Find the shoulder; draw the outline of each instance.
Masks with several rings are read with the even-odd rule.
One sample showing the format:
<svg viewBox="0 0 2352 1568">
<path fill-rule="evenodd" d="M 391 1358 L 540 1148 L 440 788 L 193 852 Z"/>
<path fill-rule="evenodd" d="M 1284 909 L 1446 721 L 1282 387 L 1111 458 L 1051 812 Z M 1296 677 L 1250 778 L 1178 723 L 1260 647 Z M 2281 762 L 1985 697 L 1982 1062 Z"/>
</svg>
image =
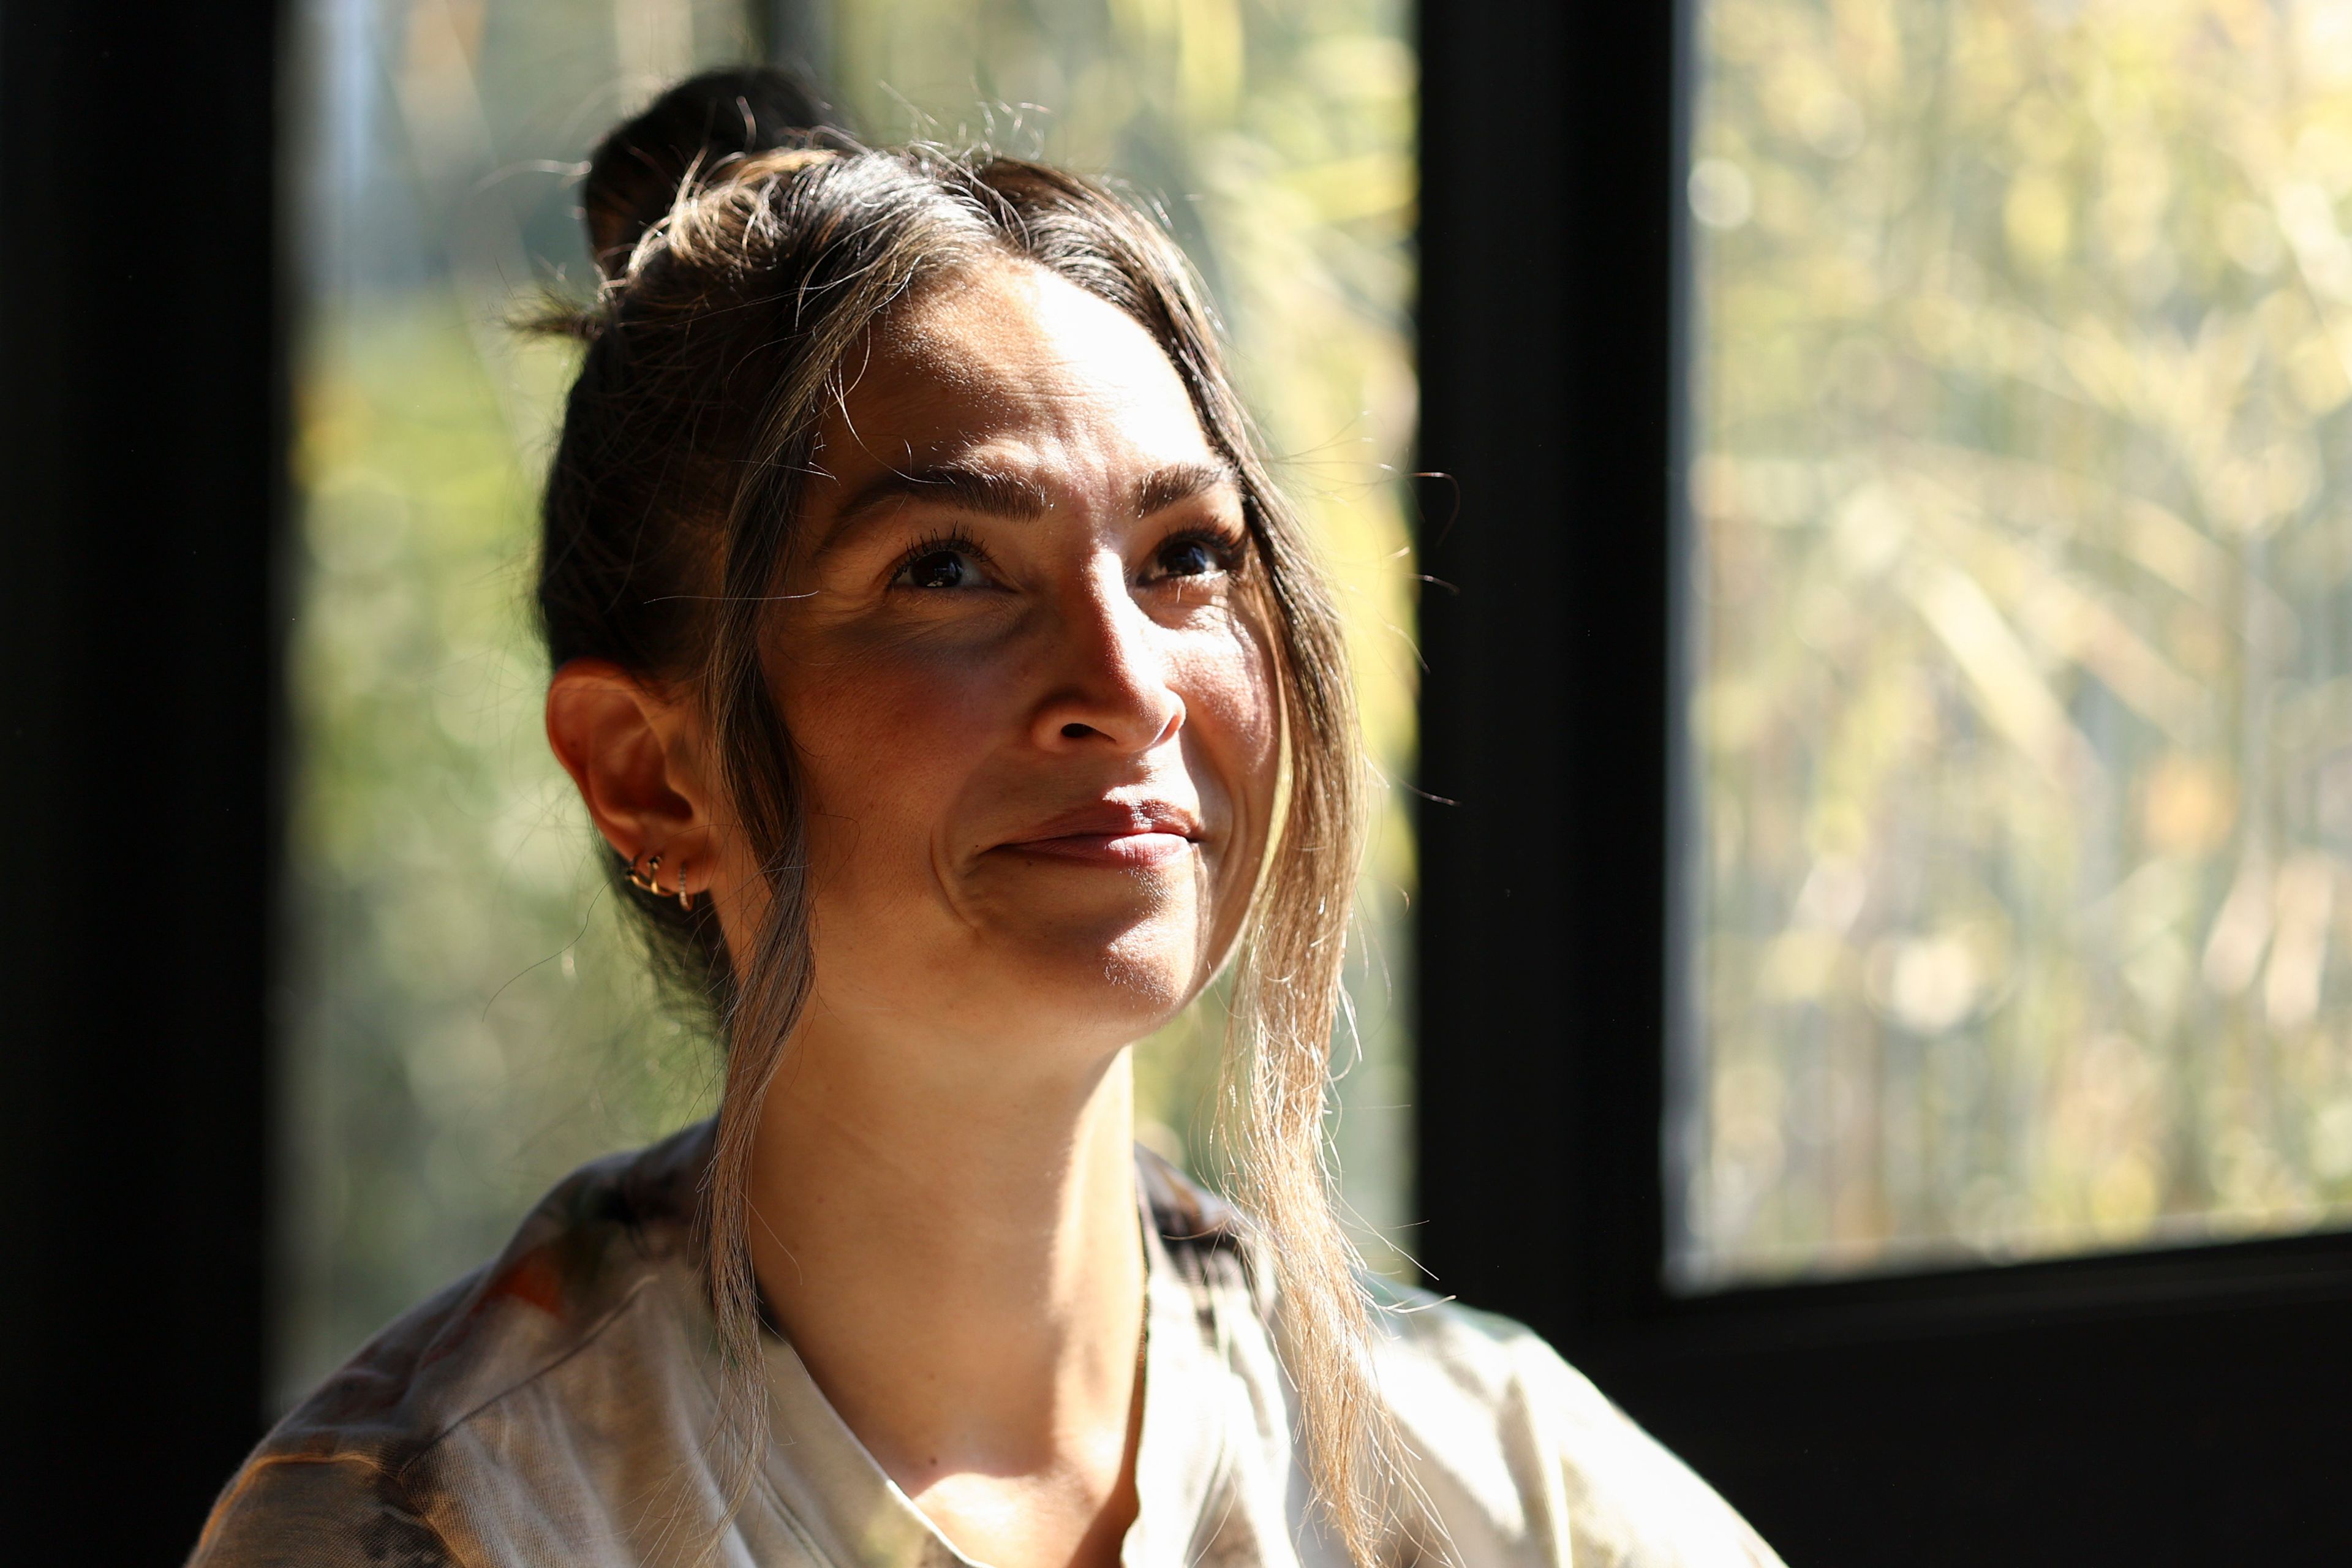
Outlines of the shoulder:
<svg viewBox="0 0 2352 1568">
<path fill-rule="evenodd" d="M 1462 1560 L 1634 1568 L 1777 1568 L 1780 1560 L 1730 1506 L 1524 1324 L 1385 1281 L 1373 1281 L 1381 1334 L 1375 1352 L 1382 1396 L 1398 1425 L 1413 1474 Z"/>
<path fill-rule="evenodd" d="M 257 1453 L 247 1461 L 215 1504 L 191 1565 L 250 1568 L 339 1568 L 387 1563 L 397 1568 L 441 1568 L 459 1562 L 449 1543 L 408 1496 L 398 1470 L 356 1452 L 313 1457 L 296 1453 Z"/>
<path fill-rule="evenodd" d="M 1375 1306 L 1373 1359 L 1381 1397 L 1402 1438 L 1409 1477 L 1434 1528 L 1431 1556 L 1439 1561 L 1493 1568 L 1777 1568 L 1780 1561 L 1730 1506 L 1524 1324 L 1366 1274 L 1362 1281 Z M 1287 1454 L 1295 1393 L 1276 1365 L 1281 1309 L 1274 1275 L 1234 1209 L 1156 1157 L 1139 1151 L 1139 1173 L 1145 1207 L 1176 1275 L 1209 1310 L 1223 1300 L 1237 1307 L 1223 1329 L 1255 1321 L 1264 1334 L 1218 1333 L 1218 1344 L 1282 1415 L 1270 1450 Z"/>
<path fill-rule="evenodd" d="M 563 1180 L 536 1206 L 499 1257 L 396 1320 L 315 1389 L 267 1436 L 221 1494 L 192 1561 L 192 1568 L 288 1563 L 430 1564 L 462 1560 L 451 1542 L 468 1534 L 467 1469 L 492 1450 L 534 1446 L 564 1402 L 530 1397 L 558 1370 L 576 1378 L 588 1352 L 632 1337 L 612 1332 L 650 1285 L 688 1261 L 696 1193 L 709 1145 L 706 1123 L 639 1152 L 595 1162 Z M 616 1376 L 610 1368 L 593 1373 L 609 1388 Z"/>
</svg>

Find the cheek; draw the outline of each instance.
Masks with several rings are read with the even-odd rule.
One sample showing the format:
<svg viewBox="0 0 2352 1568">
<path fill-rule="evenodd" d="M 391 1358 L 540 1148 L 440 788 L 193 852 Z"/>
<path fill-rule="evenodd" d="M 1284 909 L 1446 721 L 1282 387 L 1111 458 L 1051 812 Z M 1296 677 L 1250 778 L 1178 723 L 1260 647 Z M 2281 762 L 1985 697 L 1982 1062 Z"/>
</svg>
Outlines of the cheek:
<svg viewBox="0 0 2352 1568">
<path fill-rule="evenodd" d="M 1004 720 L 997 710 L 1004 685 L 978 659 L 852 657 L 798 668 L 775 682 L 782 714 L 794 746 L 812 853 L 818 856 L 820 875 L 839 862 L 828 850 L 856 849 L 868 872 L 878 862 L 928 861 L 933 827 L 943 819 L 976 761 L 987 752 Z"/>
<path fill-rule="evenodd" d="M 1207 777 L 1201 782 L 1225 798 L 1234 847 L 1247 852 L 1265 841 L 1278 775 L 1281 725 L 1272 658 L 1260 637 L 1237 626 L 1229 637 L 1202 651 L 1189 672 L 1187 710 Z"/>
</svg>

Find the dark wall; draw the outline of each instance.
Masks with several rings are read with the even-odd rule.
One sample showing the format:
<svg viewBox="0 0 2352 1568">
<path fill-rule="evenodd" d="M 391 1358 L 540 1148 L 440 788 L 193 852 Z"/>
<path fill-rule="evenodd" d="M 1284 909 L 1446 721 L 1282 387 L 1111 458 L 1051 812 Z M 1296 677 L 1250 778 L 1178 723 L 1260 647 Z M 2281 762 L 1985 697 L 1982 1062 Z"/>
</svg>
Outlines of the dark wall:
<svg viewBox="0 0 2352 1568">
<path fill-rule="evenodd" d="M 0 646 L 8 685 L 0 818 L 5 825 L 5 1024 L 0 1034 L 0 1426 L 12 1547 L 50 1534 L 53 1558 L 123 1564 L 176 1561 L 191 1545 L 211 1496 L 259 1431 L 264 1346 L 268 916 L 274 845 L 277 615 L 271 593 L 282 498 L 274 191 L 277 12 L 268 4 L 52 4 L 0 5 L 0 376 L 5 376 Z"/>
</svg>

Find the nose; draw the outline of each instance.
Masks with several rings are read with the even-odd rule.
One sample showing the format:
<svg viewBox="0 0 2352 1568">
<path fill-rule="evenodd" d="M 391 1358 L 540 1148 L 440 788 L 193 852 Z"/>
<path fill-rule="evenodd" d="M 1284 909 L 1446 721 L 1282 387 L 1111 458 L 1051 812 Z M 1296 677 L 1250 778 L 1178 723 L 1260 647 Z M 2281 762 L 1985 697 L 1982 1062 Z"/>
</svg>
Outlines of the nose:
<svg viewBox="0 0 2352 1568">
<path fill-rule="evenodd" d="M 1163 631 L 1129 591 L 1122 563 L 1108 552 L 1064 594 L 1049 635 L 1054 640 L 1047 692 L 1033 718 L 1034 738 L 1049 752 L 1108 747 L 1124 754 L 1141 755 L 1165 744 L 1182 726 L 1186 714 L 1184 701 L 1171 685 Z"/>
</svg>

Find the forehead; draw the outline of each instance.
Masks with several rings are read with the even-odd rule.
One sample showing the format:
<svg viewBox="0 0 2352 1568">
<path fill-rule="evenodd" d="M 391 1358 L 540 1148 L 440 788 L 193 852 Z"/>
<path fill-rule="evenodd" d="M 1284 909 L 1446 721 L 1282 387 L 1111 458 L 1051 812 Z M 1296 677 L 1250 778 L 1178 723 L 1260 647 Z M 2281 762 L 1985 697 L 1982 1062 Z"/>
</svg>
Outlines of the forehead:
<svg viewBox="0 0 2352 1568">
<path fill-rule="evenodd" d="M 1124 311 L 1036 265 L 1004 259 L 937 279 L 877 331 L 867 354 L 855 365 L 825 442 L 826 468 L 842 481 L 862 469 L 954 454 L 982 453 L 1049 481 L 1085 484 L 1140 466 L 1203 459 L 1213 455 L 1181 378 L 1152 336 Z"/>
</svg>

